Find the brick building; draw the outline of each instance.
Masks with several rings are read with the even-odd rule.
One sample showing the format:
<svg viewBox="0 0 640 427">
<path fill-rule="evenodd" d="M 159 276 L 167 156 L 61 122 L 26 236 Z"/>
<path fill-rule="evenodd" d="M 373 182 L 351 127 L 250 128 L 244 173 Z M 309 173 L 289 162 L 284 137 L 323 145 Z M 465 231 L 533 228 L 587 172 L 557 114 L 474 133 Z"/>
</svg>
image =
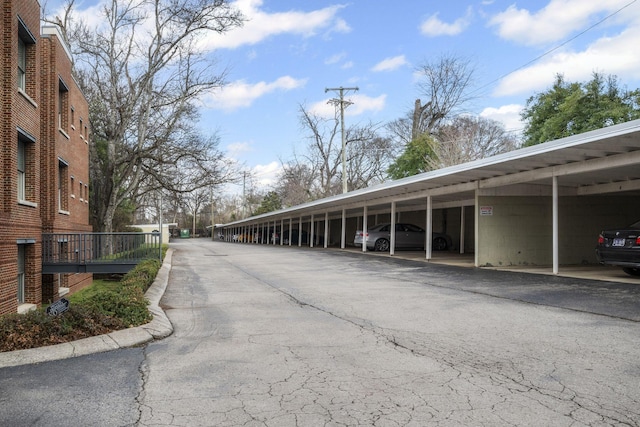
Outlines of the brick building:
<svg viewBox="0 0 640 427">
<path fill-rule="evenodd" d="M 25 310 L 56 300 L 65 293 L 72 292 L 91 283 L 91 274 L 42 274 L 42 233 L 92 231 L 89 224 L 88 187 L 89 133 L 88 104 L 71 73 L 72 62 L 70 53 L 56 27 L 40 27 L 40 5 L 37 0 L 0 0 L 2 4 L 0 27 L 2 32 L 1 51 L 3 67 L 0 133 L 2 137 L 2 173 L 3 190 L 0 200 L 0 315 Z"/>
</svg>

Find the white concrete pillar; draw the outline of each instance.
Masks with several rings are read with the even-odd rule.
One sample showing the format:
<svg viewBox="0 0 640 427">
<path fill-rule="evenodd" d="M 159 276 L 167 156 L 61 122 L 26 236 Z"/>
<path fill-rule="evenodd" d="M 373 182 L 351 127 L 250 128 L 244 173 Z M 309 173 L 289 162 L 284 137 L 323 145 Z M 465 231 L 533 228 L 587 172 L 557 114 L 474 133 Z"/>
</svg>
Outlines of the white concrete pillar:
<svg viewBox="0 0 640 427">
<path fill-rule="evenodd" d="M 368 207 L 365 205 L 363 208 L 363 217 L 362 234 L 363 232 L 362 241 L 362 251 L 365 252 L 367 251 L 367 244 L 366 240 L 368 233 L 367 234 L 368 226 Z"/>
<path fill-rule="evenodd" d="M 559 227 L 558 220 L 559 222 L 558 191 L 558 177 L 553 175 L 552 180 L 552 206 L 553 204 L 552 213 L 552 237 L 552 242 L 553 250 L 552 248 L 553 264 L 553 274 L 558 274 L 559 270 L 559 239 L 558 235 L 559 231 Z"/>
<path fill-rule="evenodd" d="M 329 236 L 329 213 L 325 211 L 324 228 L 324 246 L 325 250 L 328 246 Z"/>
<path fill-rule="evenodd" d="M 312 249 L 314 246 L 314 239 L 315 235 L 314 231 L 315 229 L 314 214 L 311 214 L 310 224 L 309 239 L 309 245 Z"/>
<path fill-rule="evenodd" d="M 341 249 L 345 249 L 346 241 L 346 209 L 342 209 L 341 233 Z"/>
<path fill-rule="evenodd" d="M 432 259 L 432 248 L 433 236 L 432 213 L 432 195 L 427 195 L 426 218 L 425 249 L 426 254 L 425 255 L 427 260 Z"/>
<path fill-rule="evenodd" d="M 394 255 L 395 253 L 395 248 L 396 232 L 395 228 L 396 218 L 396 202 L 392 200 L 391 205 L 391 213 L 390 236 L 390 255 Z"/>
</svg>

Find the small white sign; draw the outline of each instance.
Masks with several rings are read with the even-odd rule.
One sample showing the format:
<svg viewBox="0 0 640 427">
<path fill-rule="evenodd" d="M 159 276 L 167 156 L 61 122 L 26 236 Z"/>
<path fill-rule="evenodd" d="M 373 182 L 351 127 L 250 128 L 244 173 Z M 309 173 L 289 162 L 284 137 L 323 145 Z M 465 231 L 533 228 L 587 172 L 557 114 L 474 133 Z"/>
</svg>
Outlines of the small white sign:
<svg viewBox="0 0 640 427">
<path fill-rule="evenodd" d="M 492 216 L 493 214 L 493 206 L 481 206 L 480 209 L 480 215 L 483 216 Z"/>
</svg>

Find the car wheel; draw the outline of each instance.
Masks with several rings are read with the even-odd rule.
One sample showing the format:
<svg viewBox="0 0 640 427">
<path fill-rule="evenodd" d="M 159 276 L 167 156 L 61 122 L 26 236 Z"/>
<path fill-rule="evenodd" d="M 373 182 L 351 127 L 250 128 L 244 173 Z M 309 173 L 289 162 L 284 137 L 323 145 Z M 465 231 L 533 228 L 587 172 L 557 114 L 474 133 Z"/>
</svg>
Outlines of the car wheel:
<svg viewBox="0 0 640 427">
<path fill-rule="evenodd" d="M 634 276 L 640 276 L 640 269 L 638 268 L 623 267 L 623 271 L 629 275 Z"/>
<path fill-rule="evenodd" d="M 438 237 L 433 240 L 433 249 L 437 251 L 443 251 L 447 249 L 448 245 L 446 239 L 442 237 Z"/>
<path fill-rule="evenodd" d="M 375 251 L 384 252 L 389 251 L 390 246 L 389 241 L 389 240 L 382 238 L 383 239 L 378 239 L 375 243 L 375 248 L 374 246 Z"/>
</svg>

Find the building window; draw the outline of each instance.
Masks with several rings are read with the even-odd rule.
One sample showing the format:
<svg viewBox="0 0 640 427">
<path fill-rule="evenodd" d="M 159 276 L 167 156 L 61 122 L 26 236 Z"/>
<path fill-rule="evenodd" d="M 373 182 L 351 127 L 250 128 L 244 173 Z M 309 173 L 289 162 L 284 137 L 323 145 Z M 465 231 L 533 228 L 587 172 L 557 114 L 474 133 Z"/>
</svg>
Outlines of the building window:
<svg viewBox="0 0 640 427">
<path fill-rule="evenodd" d="M 18 75 L 18 88 L 24 93 L 31 97 L 35 97 L 35 93 L 31 93 L 35 90 L 35 85 L 29 85 L 35 75 L 35 47 L 36 39 L 19 16 L 18 19 Z"/>
<path fill-rule="evenodd" d="M 68 212 L 68 164 L 63 160 L 59 158 L 58 167 L 58 208 L 60 212 Z"/>
<path fill-rule="evenodd" d="M 19 243 L 18 247 L 18 251 L 17 266 L 18 271 L 17 278 L 17 294 L 18 304 L 22 304 L 26 302 L 25 293 L 26 295 L 25 276 L 26 254 L 25 245 Z"/>
<path fill-rule="evenodd" d="M 19 128 L 18 129 L 17 154 L 17 197 L 19 202 L 27 204 L 31 204 L 34 200 L 34 178 L 33 173 L 35 166 L 34 162 L 35 140 L 31 135 Z"/>
<path fill-rule="evenodd" d="M 18 143 L 18 200 L 22 201 L 26 200 L 26 151 L 25 142 L 19 138 Z"/>
<path fill-rule="evenodd" d="M 26 91 L 26 46 L 23 40 L 19 38 L 18 43 L 18 88 L 22 90 L 22 91 Z"/>
<path fill-rule="evenodd" d="M 66 133 L 69 125 L 69 108 L 68 104 L 69 92 L 68 88 L 64 82 L 59 78 L 58 104 L 58 123 L 59 129 Z"/>
</svg>

